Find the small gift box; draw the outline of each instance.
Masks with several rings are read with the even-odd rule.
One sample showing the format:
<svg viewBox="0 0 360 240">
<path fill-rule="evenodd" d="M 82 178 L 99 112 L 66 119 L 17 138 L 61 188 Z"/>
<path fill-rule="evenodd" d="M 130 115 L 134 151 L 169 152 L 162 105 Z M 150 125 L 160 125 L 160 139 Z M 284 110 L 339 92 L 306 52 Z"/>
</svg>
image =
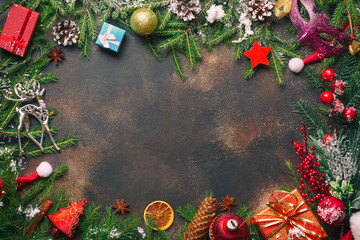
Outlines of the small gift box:
<svg viewBox="0 0 360 240">
<path fill-rule="evenodd" d="M 314 214 L 297 189 L 296 189 L 291 192 L 286 192 L 280 191 L 272 194 L 267 203 L 267 208 L 257 214 L 253 218 L 252 223 L 258 225 L 262 234 L 266 239 L 277 240 L 285 240 L 289 239 L 298 240 L 316 240 L 325 239 L 327 235 L 323 228 L 322 228 Z"/>
<path fill-rule="evenodd" d="M 100 33 L 96 41 L 96 44 L 104 48 L 117 53 L 119 51 L 120 45 L 124 36 L 126 32 L 126 31 L 110 24 L 104 22 L 100 31 Z"/>
<path fill-rule="evenodd" d="M 24 7 L 17 4 L 13 4 L 10 10 L 4 26 L 0 36 L 0 47 L 6 50 L 22 57 L 25 55 L 36 26 L 39 17 L 39 13 Z"/>
</svg>

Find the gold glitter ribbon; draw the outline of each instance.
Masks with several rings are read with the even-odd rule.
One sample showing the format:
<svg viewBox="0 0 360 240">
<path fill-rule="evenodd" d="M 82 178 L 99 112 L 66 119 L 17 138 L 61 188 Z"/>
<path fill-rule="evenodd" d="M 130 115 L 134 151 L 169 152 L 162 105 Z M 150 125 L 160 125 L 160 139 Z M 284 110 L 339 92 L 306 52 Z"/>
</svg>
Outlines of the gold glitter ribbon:
<svg viewBox="0 0 360 240">
<path fill-rule="evenodd" d="M 274 15 L 279 18 L 283 18 L 284 17 L 290 12 L 292 3 L 292 0 L 278 0 L 275 5 Z"/>
<path fill-rule="evenodd" d="M 266 204 L 274 213 L 274 215 L 264 215 L 260 216 L 265 218 L 258 219 L 254 219 L 254 223 L 258 224 L 261 223 L 268 223 L 261 226 L 260 229 L 278 226 L 271 234 L 266 237 L 266 240 L 270 238 L 278 232 L 281 228 L 286 227 L 287 236 L 289 233 L 289 225 L 293 228 L 298 228 L 306 234 L 305 238 L 308 240 L 312 240 L 314 236 L 319 240 L 321 239 L 319 235 L 315 232 L 307 229 L 299 223 L 311 224 L 315 227 L 315 225 L 322 228 L 319 223 L 311 220 L 298 217 L 299 215 L 308 211 L 311 211 L 310 207 L 305 207 L 307 208 L 300 209 L 305 203 L 305 201 L 298 203 L 298 198 L 293 194 L 289 192 L 285 191 L 274 191 L 292 195 L 296 199 L 295 204 L 286 202 L 267 202 Z M 293 210 L 287 211 L 281 206 L 283 205 L 288 206 Z"/>
</svg>

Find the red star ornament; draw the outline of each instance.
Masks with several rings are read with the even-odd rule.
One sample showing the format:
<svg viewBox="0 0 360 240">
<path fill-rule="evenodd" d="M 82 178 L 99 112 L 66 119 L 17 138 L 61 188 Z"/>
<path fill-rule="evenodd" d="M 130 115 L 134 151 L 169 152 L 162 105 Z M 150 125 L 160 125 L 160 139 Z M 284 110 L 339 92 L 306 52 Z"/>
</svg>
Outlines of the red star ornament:
<svg viewBox="0 0 360 240">
<path fill-rule="evenodd" d="M 251 59 L 251 67 L 252 69 L 256 67 L 256 66 L 260 64 L 269 65 L 269 62 L 267 56 L 269 52 L 271 49 L 271 47 L 261 47 L 256 40 L 253 45 L 253 46 L 251 50 L 245 52 L 244 55 Z"/>
</svg>

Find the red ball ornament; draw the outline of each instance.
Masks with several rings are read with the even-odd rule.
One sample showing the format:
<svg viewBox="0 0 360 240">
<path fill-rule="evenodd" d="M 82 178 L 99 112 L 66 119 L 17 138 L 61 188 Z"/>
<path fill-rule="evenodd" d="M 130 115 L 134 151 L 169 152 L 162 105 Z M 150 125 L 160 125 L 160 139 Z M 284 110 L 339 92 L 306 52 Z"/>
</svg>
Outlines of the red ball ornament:
<svg viewBox="0 0 360 240">
<path fill-rule="evenodd" d="M 336 75 L 334 70 L 330 68 L 327 68 L 323 70 L 322 75 L 322 79 L 326 82 L 330 82 L 334 80 Z"/>
<path fill-rule="evenodd" d="M 354 107 L 348 107 L 346 108 L 345 109 L 343 115 L 344 118 L 349 122 L 350 122 L 355 119 L 356 115 L 357 115 L 356 110 Z"/>
<path fill-rule="evenodd" d="M 323 138 L 323 144 L 326 144 L 327 145 L 331 143 L 335 138 L 333 134 L 326 134 Z"/>
<path fill-rule="evenodd" d="M 343 95 L 345 87 L 345 85 L 343 81 L 341 80 L 337 80 L 333 82 L 331 86 L 331 90 L 336 94 L 339 95 Z"/>
<path fill-rule="evenodd" d="M 243 218 L 237 214 L 229 212 L 228 213 L 224 213 L 220 215 L 214 219 L 210 226 L 209 232 L 210 238 L 212 240 L 248 240 L 250 234 L 249 233 L 249 229 Z"/>
<path fill-rule="evenodd" d="M 329 104 L 333 102 L 332 101 L 334 100 L 334 94 L 330 91 L 325 91 L 321 94 L 320 98 L 321 102 L 325 104 Z"/>
<path fill-rule="evenodd" d="M 327 198 L 320 202 L 317 209 L 317 214 L 320 220 L 325 224 L 332 226 L 336 226 L 342 223 L 346 216 L 346 211 L 344 203 L 340 200 L 336 198 L 332 197 L 328 198 Z"/>
</svg>

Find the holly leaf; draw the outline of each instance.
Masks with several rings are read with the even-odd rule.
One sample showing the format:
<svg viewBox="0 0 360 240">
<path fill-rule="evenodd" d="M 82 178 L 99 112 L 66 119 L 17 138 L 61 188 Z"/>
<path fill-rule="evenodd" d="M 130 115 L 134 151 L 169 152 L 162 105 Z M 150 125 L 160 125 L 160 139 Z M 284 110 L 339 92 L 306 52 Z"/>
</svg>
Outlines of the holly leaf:
<svg viewBox="0 0 360 240">
<path fill-rule="evenodd" d="M 357 191 L 355 195 L 355 199 L 351 202 L 351 209 L 353 209 L 360 210 L 360 191 Z"/>
</svg>

